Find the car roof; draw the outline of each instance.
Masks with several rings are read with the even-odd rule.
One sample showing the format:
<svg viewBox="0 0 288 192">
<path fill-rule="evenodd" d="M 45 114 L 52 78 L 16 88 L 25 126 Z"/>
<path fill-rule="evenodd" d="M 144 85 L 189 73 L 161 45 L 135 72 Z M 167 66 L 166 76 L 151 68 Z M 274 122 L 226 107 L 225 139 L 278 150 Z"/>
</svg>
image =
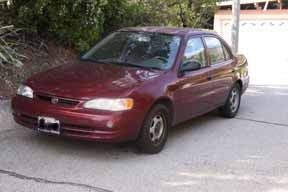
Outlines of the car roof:
<svg viewBox="0 0 288 192">
<path fill-rule="evenodd" d="M 148 27 L 135 27 L 123 28 L 117 31 L 120 31 L 143 32 L 160 33 L 162 34 L 177 35 L 183 36 L 195 34 L 214 34 L 216 33 L 210 30 L 204 29 L 187 28 L 175 27 L 150 26 Z"/>
</svg>

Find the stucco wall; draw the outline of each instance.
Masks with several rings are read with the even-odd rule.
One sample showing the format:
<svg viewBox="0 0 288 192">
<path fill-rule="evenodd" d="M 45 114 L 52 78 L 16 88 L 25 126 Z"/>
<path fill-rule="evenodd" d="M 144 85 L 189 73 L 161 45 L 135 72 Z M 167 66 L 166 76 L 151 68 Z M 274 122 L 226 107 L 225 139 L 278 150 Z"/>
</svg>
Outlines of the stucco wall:
<svg viewBox="0 0 288 192">
<path fill-rule="evenodd" d="M 241 27 L 241 23 L 242 25 L 246 22 L 254 23 L 256 24 L 260 22 L 265 22 L 269 21 L 276 22 L 278 21 L 283 22 L 284 20 L 285 24 L 288 20 L 288 10 L 269 10 L 265 11 L 259 10 L 241 10 L 240 17 L 240 29 Z M 225 11 L 221 10 L 223 11 L 219 11 L 215 14 L 214 23 L 214 30 L 221 35 L 230 43 L 231 35 L 232 34 L 227 34 L 227 31 L 225 31 L 226 26 L 231 24 L 231 17 L 232 11 L 229 10 Z M 275 28 L 277 27 L 276 25 Z"/>
<path fill-rule="evenodd" d="M 288 10 L 269 10 L 265 11 L 253 10 L 242 10 L 240 18 L 239 49 L 239 53 L 246 55 L 250 64 L 250 71 L 252 83 L 269 84 L 281 84 L 288 83 L 288 56 L 287 52 L 288 48 Z M 220 34 L 230 45 L 231 41 L 231 11 L 220 11 L 215 15 L 214 30 Z"/>
</svg>

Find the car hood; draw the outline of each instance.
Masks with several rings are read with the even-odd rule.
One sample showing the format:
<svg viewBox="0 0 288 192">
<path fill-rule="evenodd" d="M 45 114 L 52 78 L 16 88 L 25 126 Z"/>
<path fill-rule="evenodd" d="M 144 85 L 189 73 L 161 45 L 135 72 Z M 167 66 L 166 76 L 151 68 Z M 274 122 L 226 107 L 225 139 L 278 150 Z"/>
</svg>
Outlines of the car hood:
<svg viewBox="0 0 288 192">
<path fill-rule="evenodd" d="M 129 67 L 112 64 L 105 64 L 82 61 L 78 61 L 77 63 L 61 66 L 48 71 L 37 74 L 30 78 L 26 83 L 33 88 L 34 92 L 39 92 L 47 94 L 54 95 L 61 97 L 65 97 L 85 100 L 97 97 L 118 97 L 125 96 L 131 92 L 136 86 L 138 86 L 145 81 L 151 80 L 161 75 L 163 71 L 143 69 L 134 67 Z"/>
</svg>

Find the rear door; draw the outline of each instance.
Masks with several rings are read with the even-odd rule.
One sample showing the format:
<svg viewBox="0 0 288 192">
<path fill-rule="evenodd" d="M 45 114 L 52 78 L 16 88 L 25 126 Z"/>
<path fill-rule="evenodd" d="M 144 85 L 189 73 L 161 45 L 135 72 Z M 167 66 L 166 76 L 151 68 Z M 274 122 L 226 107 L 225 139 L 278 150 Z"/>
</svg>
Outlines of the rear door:
<svg viewBox="0 0 288 192">
<path fill-rule="evenodd" d="M 222 41 L 218 37 L 214 36 L 210 35 L 212 36 L 204 36 L 204 41 L 206 45 L 210 66 L 210 71 L 209 75 L 212 87 L 213 87 L 213 94 L 210 100 L 211 104 L 211 106 L 216 107 L 220 106 L 224 104 L 229 93 L 230 89 L 233 84 L 233 78 L 234 74 L 233 67 L 235 63 L 230 51 Z"/>
</svg>

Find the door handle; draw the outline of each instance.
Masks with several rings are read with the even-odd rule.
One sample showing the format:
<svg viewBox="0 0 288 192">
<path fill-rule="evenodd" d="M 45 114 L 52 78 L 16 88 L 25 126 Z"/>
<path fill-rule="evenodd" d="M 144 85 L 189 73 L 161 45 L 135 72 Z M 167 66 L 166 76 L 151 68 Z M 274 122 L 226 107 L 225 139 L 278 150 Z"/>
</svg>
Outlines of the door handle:
<svg viewBox="0 0 288 192">
<path fill-rule="evenodd" d="M 212 80 L 212 77 L 210 76 L 209 75 L 207 79 L 209 80 L 208 81 Z"/>
</svg>

